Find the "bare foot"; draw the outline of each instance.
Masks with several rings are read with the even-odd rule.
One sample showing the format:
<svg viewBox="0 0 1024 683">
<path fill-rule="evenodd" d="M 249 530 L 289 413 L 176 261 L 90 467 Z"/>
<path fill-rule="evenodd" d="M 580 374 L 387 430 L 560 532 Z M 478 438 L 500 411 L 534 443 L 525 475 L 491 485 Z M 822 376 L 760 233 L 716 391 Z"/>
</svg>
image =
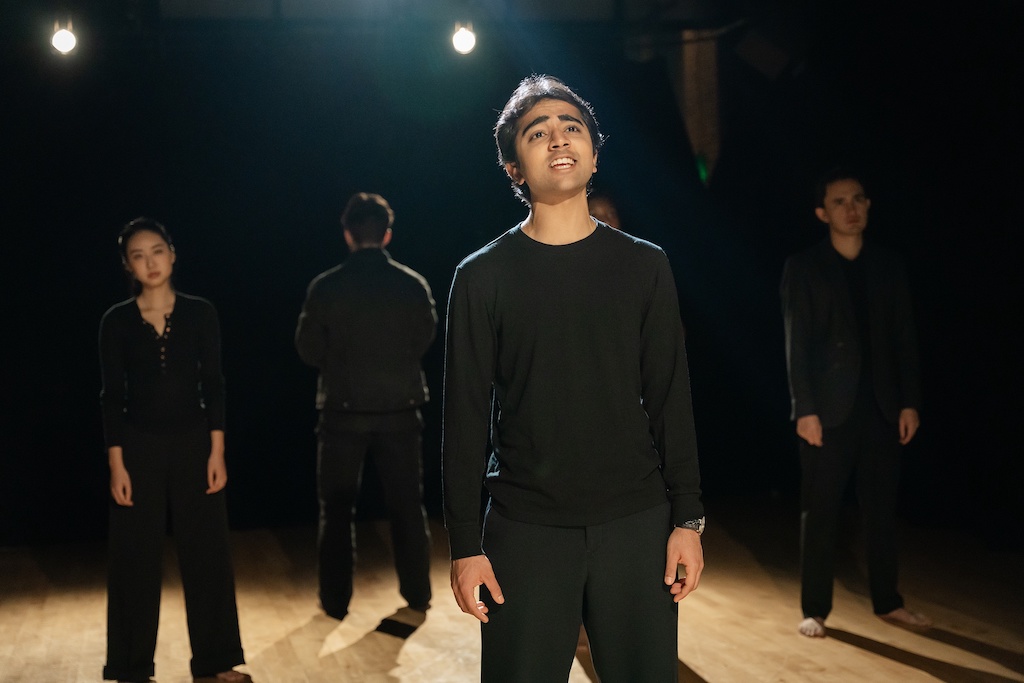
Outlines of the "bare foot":
<svg viewBox="0 0 1024 683">
<path fill-rule="evenodd" d="M 902 607 L 888 613 L 877 615 L 883 620 L 894 625 L 914 630 L 926 630 L 932 626 L 932 621 L 924 615 Z"/>
<path fill-rule="evenodd" d="M 826 630 L 824 626 L 824 619 L 819 617 L 807 617 L 798 625 L 798 629 L 801 634 L 808 637 L 819 638 L 824 638 L 826 635 Z"/>
</svg>

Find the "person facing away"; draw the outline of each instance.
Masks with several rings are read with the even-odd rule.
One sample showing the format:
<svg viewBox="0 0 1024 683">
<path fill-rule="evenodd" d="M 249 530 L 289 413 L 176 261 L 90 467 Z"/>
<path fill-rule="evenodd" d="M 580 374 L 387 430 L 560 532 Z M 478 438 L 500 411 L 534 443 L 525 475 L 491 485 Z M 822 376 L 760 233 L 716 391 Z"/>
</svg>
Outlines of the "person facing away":
<svg viewBox="0 0 1024 683">
<path fill-rule="evenodd" d="M 216 312 L 210 301 L 176 291 L 171 279 L 176 258 L 174 244 L 163 224 L 144 217 L 128 222 L 117 239 L 121 257 L 135 296 L 108 309 L 100 322 L 99 345 L 103 387 L 101 393 L 104 433 L 110 471 L 109 556 L 106 679 L 145 683 L 153 674 L 159 616 L 163 546 L 169 510 L 179 560 L 192 653 L 190 667 L 194 677 L 211 677 L 234 683 L 251 679 L 232 667 L 245 663 L 239 633 L 224 488 L 226 484 L 224 380 L 221 371 L 220 329 Z"/>
<path fill-rule="evenodd" d="M 388 202 L 378 194 L 360 193 L 351 196 L 341 217 L 344 239 L 351 253 L 343 263 L 318 275 L 310 284 L 295 334 L 295 345 L 301 360 L 319 370 L 316 405 L 319 410 L 317 468 L 320 515 L 318 539 L 319 597 L 324 613 L 339 620 L 346 617 L 352 595 L 355 551 L 354 515 L 365 459 L 372 456 L 384 492 L 401 595 L 414 610 L 426 611 L 432 598 L 429 577 L 430 538 L 422 501 L 421 407 L 430 397 L 420 361 L 435 339 L 437 317 L 429 285 L 420 274 L 393 260 L 384 248 L 391 242 L 394 214 Z"/>
<path fill-rule="evenodd" d="M 568 679 L 582 621 L 590 637 L 595 670 L 604 683 L 676 680 L 677 670 L 677 603 L 697 587 L 704 564 L 699 536 L 704 524 L 686 355 L 675 285 L 667 258 L 661 248 L 595 221 L 588 213 L 587 192 L 603 140 L 590 105 L 557 78 L 534 74 L 521 82 L 501 112 L 495 130 L 499 161 L 529 211 L 527 218 L 460 263 L 453 278 L 448 309 L 444 395 L 443 476 L 445 519 L 450 541 L 452 589 L 460 609 L 482 622 L 482 681 L 543 683 Z M 486 486 L 486 511 L 480 502 Z"/>
<path fill-rule="evenodd" d="M 791 419 L 796 421 L 801 465 L 801 603 L 803 618 L 797 630 L 808 637 L 825 637 L 824 623 L 831 610 L 837 533 L 846 486 L 854 478 L 865 531 L 870 591 L 874 612 L 886 621 L 917 629 L 931 625 L 927 618 L 906 608 L 897 588 L 896 510 L 901 448 L 912 440 L 919 426 L 920 389 L 917 344 L 907 275 L 894 252 L 864 239 L 871 203 L 859 177 L 843 169 L 835 169 L 824 176 L 818 185 L 816 216 L 829 230 L 823 241 L 786 259 L 780 288 L 791 399 Z"/>
</svg>

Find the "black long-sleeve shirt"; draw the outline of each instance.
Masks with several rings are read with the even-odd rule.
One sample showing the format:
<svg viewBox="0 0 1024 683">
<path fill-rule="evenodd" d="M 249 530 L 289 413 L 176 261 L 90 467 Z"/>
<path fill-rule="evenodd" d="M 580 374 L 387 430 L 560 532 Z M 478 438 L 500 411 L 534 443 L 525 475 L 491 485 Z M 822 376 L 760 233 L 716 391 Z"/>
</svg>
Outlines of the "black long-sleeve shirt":
<svg viewBox="0 0 1024 683">
<path fill-rule="evenodd" d="M 128 423 L 145 432 L 157 434 L 179 433 L 206 424 L 210 430 L 223 430 L 225 423 L 224 381 L 221 369 L 219 321 L 213 305 L 207 300 L 177 292 L 172 313 L 167 318 L 164 332 L 161 336 L 142 316 L 135 299 L 129 299 L 110 308 L 104 315 L 100 323 L 99 345 L 103 387 L 101 394 L 106 447 L 121 446 L 124 424 Z"/>
<path fill-rule="evenodd" d="M 671 501 L 674 524 L 703 516 L 687 363 L 675 285 L 668 261 L 661 248 L 600 223 L 593 234 L 573 244 L 554 246 L 533 241 L 517 226 L 466 259 L 457 268 L 450 293 L 445 368 L 443 453 L 444 506 L 453 559 L 481 553 L 481 488 L 485 481 L 492 503 L 504 516 L 529 523 L 576 526 L 598 524 Z M 492 455 L 486 455 L 489 424 Z"/>
</svg>

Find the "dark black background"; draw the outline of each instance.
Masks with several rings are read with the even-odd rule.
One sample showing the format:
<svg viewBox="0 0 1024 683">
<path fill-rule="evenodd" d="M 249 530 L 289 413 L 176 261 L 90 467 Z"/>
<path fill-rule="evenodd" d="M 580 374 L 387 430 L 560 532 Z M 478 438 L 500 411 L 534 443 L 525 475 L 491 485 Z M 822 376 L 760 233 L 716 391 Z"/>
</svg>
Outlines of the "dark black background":
<svg viewBox="0 0 1024 683">
<path fill-rule="evenodd" d="M 428 277 L 443 319 L 450 275 L 458 261 L 524 216 L 497 165 L 490 132 L 498 111 L 519 79 L 533 71 L 557 74 L 592 102 L 608 138 L 596 182 L 618 202 L 625 229 L 664 246 L 674 266 L 687 333 L 706 496 L 796 495 L 796 447 L 788 407 L 777 285 L 785 256 L 825 236 L 812 212 L 814 176 L 840 160 L 864 170 L 873 199 L 869 237 L 901 251 L 911 272 L 921 338 L 925 397 L 922 431 L 907 452 L 902 513 L 912 522 L 982 534 L 993 546 L 1020 547 L 1022 518 L 1020 229 L 1024 12 L 1018 2 L 984 0 L 948 13 L 902 3 L 780 2 L 771 20 L 785 29 L 786 68 L 770 79 L 734 48 L 761 19 L 755 10 L 730 8 L 749 22 L 719 40 L 722 153 L 708 188 L 701 185 L 664 58 L 626 60 L 627 25 L 614 23 L 477 23 L 480 47 L 466 58 L 450 51 L 447 25 L 406 23 L 390 26 L 126 21 L 109 2 L 77 21 L 82 46 L 67 58 L 47 46 L 52 15 L 5 3 L 0 87 L 0 320 L 0 545 L 103 537 L 108 493 L 98 402 L 97 325 L 105 309 L 128 295 L 114 241 L 120 225 L 141 213 L 165 222 L 177 242 L 176 284 L 181 290 L 210 298 L 220 310 L 228 391 L 229 502 L 235 528 L 314 523 L 314 374 L 298 361 L 291 341 L 307 281 L 345 256 L 337 218 L 349 194 L 364 190 L 382 193 L 397 211 L 392 255 Z M 442 328 L 425 364 L 434 399 L 425 411 L 426 500 L 431 514 L 438 515 Z M 364 499 L 364 515 L 379 513 L 371 484 Z"/>
</svg>

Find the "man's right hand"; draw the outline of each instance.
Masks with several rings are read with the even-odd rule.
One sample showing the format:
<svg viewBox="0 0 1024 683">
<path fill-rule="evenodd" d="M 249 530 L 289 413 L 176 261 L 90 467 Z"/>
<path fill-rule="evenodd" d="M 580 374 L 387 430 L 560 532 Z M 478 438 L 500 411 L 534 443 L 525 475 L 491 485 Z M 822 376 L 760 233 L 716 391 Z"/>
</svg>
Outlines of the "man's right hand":
<svg viewBox="0 0 1024 683">
<path fill-rule="evenodd" d="M 476 595 L 477 589 L 480 585 L 486 586 L 495 602 L 499 604 L 504 604 L 504 598 L 493 571 L 490 560 L 483 554 L 453 560 L 451 567 L 451 586 L 457 602 L 462 611 L 475 617 L 484 623 L 488 622 L 487 607 L 482 601 L 478 600 Z"/>
<path fill-rule="evenodd" d="M 819 447 L 823 446 L 822 435 L 822 426 L 818 415 L 808 415 L 798 418 L 796 425 L 796 429 L 798 436 L 805 440 L 809 445 Z"/>
</svg>

